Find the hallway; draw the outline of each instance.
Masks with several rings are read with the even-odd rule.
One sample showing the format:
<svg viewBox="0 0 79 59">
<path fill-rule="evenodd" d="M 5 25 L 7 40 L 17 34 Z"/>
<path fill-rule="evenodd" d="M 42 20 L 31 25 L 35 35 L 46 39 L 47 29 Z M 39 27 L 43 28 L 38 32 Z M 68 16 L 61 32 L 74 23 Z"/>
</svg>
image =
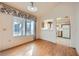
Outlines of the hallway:
<svg viewBox="0 0 79 59">
<path fill-rule="evenodd" d="M 17 47 L 12 48 L 10 49 L 4 50 L 6 51 L 1 51 L 0 54 L 2 56 L 77 56 L 76 50 L 73 48 L 68 47 L 61 45 L 50 42 L 45 40 L 37 39 L 37 40 L 24 44 Z"/>
</svg>

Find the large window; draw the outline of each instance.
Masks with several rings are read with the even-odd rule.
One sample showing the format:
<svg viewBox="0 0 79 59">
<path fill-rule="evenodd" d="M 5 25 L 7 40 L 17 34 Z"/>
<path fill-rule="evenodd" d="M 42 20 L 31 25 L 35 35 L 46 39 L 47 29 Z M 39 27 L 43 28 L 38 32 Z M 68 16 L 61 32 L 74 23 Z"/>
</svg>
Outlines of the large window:
<svg viewBox="0 0 79 59">
<path fill-rule="evenodd" d="M 24 36 L 35 35 L 35 21 L 34 20 L 26 19 L 15 17 L 14 16 L 13 23 L 13 36 Z"/>
<path fill-rule="evenodd" d="M 15 17 L 14 16 L 13 23 L 13 36 L 22 36 L 23 30 L 23 22 L 21 18 Z"/>
</svg>

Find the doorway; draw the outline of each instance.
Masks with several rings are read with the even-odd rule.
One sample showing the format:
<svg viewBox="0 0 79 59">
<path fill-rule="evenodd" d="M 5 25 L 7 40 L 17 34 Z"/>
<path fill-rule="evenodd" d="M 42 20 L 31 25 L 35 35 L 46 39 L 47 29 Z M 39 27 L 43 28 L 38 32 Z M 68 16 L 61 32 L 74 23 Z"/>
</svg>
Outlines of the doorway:
<svg viewBox="0 0 79 59">
<path fill-rule="evenodd" d="M 55 41 L 59 44 L 61 44 L 67 46 L 71 46 L 71 26 L 70 17 L 68 16 L 64 16 L 66 17 L 57 17 L 56 20 L 56 35 L 57 41 Z"/>
</svg>

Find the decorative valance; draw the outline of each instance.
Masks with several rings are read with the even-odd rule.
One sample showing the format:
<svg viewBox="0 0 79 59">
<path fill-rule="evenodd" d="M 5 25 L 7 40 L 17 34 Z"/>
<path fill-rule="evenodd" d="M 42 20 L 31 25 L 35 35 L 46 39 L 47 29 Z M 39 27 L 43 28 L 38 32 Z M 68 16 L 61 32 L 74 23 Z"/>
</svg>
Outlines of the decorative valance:
<svg viewBox="0 0 79 59">
<path fill-rule="evenodd" d="M 30 19 L 28 18 L 36 19 L 36 17 L 35 16 L 28 13 L 15 8 L 5 4 L 1 2 L 0 3 L 0 12 L 3 13 L 11 15 L 18 17 L 24 18 L 27 19 L 27 18 Z"/>
</svg>

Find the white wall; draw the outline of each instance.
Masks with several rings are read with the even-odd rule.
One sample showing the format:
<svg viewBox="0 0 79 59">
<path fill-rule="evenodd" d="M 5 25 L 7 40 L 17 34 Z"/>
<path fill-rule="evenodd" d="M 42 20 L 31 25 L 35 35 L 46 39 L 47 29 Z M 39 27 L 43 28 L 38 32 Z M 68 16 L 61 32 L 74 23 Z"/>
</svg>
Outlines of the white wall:
<svg viewBox="0 0 79 59">
<path fill-rule="evenodd" d="M 13 16 L 9 15 L 3 14 L 0 13 L 0 51 L 6 49 L 19 45 L 24 43 L 29 42 L 35 39 L 33 39 L 33 36 L 28 36 L 26 37 L 27 36 L 19 37 L 13 37 L 13 26 L 12 28 L 13 24 L 13 21 L 12 23 L 13 19 Z"/>
<path fill-rule="evenodd" d="M 53 24 L 53 30 L 41 30 L 41 38 L 45 40 L 47 40 L 51 42 L 56 42 L 56 25 L 55 27 L 56 24 L 54 19 L 49 19 L 52 20 Z M 45 18 L 45 20 L 46 20 L 46 19 Z"/>
<path fill-rule="evenodd" d="M 76 38 L 74 39 L 75 41 L 74 40 L 76 51 L 77 49 L 78 55 L 79 53 L 79 2 L 78 4 L 77 2 L 76 7 L 75 14 L 76 12 L 75 16 L 76 18 L 75 19 L 76 23 L 75 21 L 76 26 L 75 31 L 76 29 L 75 34 L 76 32 Z"/>
<path fill-rule="evenodd" d="M 76 35 L 75 30 L 75 26 L 76 26 L 74 22 L 75 22 L 74 18 L 75 20 L 75 9 L 74 11 L 75 6 L 74 3 L 60 3 L 59 5 L 54 8 L 53 9 L 51 12 L 50 17 L 53 17 L 51 18 L 56 19 L 58 17 L 62 17 L 62 18 L 66 16 L 70 16 L 71 18 L 71 39 L 69 40 L 71 44 L 70 46 L 73 47 L 75 47 L 75 42 L 74 44 L 75 39 L 74 41 L 75 37 L 75 33 Z M 50 36 L 48 39 L 48 41 L 51 37 L 52 39 L 52 40 L 56 41 L 56 38 L 53 38 L 57 36 L 55 34 L 51 34 L 50 32 L 48 33 L 49 32 L 45 33 L 45 31 L 40 32 L 43 34 L 41 34 L 42 36 L 43 37 L 47 38 L 47 34 L 49 34 L 50 33 L 49 37 Z M 44 20 L 43 18 L 42 20 Z M 49 19 L 49 18 L 48 17 L 48 19 Z M 55 31 L 56 31 L 56 30 L 55 29 Z M 53 32 L 52 31 L 52 33 L 53 33 Z M 54 33 L 55 33 L 55 32 L 54 31 Z M 44 33 L 44 36 L 43 35 Z"/>
</svg>

